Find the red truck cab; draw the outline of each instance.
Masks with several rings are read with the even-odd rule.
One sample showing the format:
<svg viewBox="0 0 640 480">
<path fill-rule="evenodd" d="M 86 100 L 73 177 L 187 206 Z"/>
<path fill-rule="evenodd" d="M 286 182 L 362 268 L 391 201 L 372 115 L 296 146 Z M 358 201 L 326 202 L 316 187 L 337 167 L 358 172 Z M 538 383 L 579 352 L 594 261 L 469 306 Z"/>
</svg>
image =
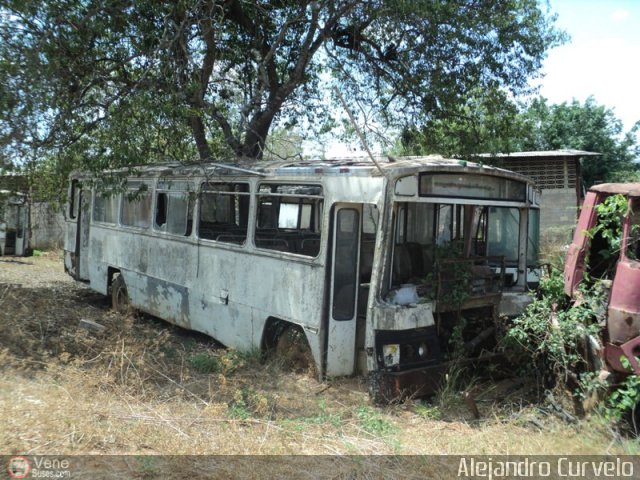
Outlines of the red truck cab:
<svg viewBox="0 0 640 480">
<path fill-rule="evenodd" d="M 628 373 L 620 359 L 625 356 L 636 374 L 640 374 L 640 366 L 636 357 L 640 356 L 640 183 L 626 183 L 624 184 L 602 184 L 594 186 L 589 190 L 584 201 L 573 240 L 567 253 L 564 272 L 564 286 L 566 295 L 576 299 L 578 287 L 585 279 L 585 273 L 592 278 L 607 276 L 612 281 L 607 309 L 606 324 L 603 330 L 601 339 L 603 348 L 598 352 L 606 369 L 612 372 Z M 612 195 L 622 195 L 628 203 L 627 213 L 622 220 L 622 237 L 619 251 L 615 251 L 611 257 L 603 258 L 599 254 L 605 240 L 597 233 L 589 235 L 598 223 L 598 206 Z"/>
</svg>

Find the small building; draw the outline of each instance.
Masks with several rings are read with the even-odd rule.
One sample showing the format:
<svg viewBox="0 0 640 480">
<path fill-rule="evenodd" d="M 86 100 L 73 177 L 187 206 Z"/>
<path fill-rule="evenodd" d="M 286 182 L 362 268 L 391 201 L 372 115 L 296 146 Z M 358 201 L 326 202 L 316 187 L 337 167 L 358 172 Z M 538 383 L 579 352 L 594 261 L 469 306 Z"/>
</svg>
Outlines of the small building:
<svg viewBox="0 0 640 480">
<path fill-rule="evenodd" d="M 569 241 L 572 230 L 575 226 L 579 209 L 584 197 L 584 189 L 582 183 L 580 160 L 586 157 L 599 156 L 599 153 L 567 149 L 562 150 L 519 152 L 514 152 L 507 154 L 484 154 L 480 156 L 484 159 L 490 159 L 492 164 L 533 178 L 542 193 L 541 202 L 541 231 L 544 236 Z"/>
</svg>

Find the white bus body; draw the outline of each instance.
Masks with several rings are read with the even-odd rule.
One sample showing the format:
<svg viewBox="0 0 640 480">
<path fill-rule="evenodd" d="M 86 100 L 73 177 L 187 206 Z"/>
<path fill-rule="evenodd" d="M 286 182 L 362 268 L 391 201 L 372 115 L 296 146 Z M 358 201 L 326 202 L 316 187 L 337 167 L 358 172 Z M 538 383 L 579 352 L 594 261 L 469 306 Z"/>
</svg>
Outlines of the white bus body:
<svg viewBox="0 0 640 480">
<path fill-rule="evenodd" d="M 364 159 L 242 165 L 151 165 L 124 172 L 110 172 L 127 180 L 119 193 L 107 195 L 92 186 L 92 177 L 78 173 L 71 176 L 65 245 L 65 269 L 73 277 L 105 295 L 111 293 L 116 307 L 124 294 L 133 307 L 183 327 L 206 333 L 225 345 L 242 350 L 275 346 L 278 335 L 290 327 L 304 333 L 321 377 L 368 373 L 373 397 L 381 401 L 408 392 L 418 394 L 432 391 L 446 365 L 453 332 L 463 316 L 467 325 L 463 339 L 470 354 L 478 351 L 502 314 L 515 315 L 526 305 L 528 285 L 537 281 L 538 195 L 529 179 L 509 171 L 441 157 L 406 157 L 377 166 Z M 453 287 L 445 284 L 458 264 L 471 276 L 457 302 L 448 297 Z M 439 253 L 456 244 L 459 258 L 443 259 Z"/>
</svg>

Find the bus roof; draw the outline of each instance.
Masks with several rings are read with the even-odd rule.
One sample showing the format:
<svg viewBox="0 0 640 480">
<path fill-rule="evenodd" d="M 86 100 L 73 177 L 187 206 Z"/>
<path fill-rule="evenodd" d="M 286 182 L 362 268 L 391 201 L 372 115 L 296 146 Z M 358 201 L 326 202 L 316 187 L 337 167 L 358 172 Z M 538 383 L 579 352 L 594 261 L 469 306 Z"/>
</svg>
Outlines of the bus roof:
<svg viewBox="0 0 640 480">
<path fill-rule="evenodd" d="M 256 175 L 261 177 L 284 176 L 331 176 L 342 175 L 347 173 L 354 176 L 377 177 L 384 175 L 392 179 L 413 174 L 419 171 L 431 170 L 457 172 L 464 171 L 469 173 L 497 175 L 531 183 L 533 182 L 529 177 L 507 170 L 464 160 L 444 158 L 438 155 L 429 156 L 383 157 L 376 158 L 379 169 L 371 159 L 364 157 L 350 157 L 323 160 L 238 161 L 226 163 L 210 162 L 187 163 L 171 162 L 134 166 L 124 169 L 111 170 L 104 173 L 124 173 L 131 176 L 145 177 L 168 176 L 223 176 Z M 89 172 L 73 172 L 72 177 L 82 177 L 91 176 Z"/>
</svg>

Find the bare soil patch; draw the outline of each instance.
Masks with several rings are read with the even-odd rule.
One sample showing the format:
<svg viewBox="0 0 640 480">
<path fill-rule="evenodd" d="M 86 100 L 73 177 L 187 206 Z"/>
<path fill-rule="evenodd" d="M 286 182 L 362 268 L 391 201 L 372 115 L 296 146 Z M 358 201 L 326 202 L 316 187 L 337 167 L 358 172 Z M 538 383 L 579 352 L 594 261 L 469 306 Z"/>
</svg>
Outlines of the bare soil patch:
<svg viewBox="0 0 640 480">
<path fill-rule="evenodd" d="M 77 454 L 81 453 L 126 454 L 520 454 L 548 453 L 555 454 L 636 453 L 638 444 L 614 438 L 602 420 L 593 418 L 574 424 L 564 423 L 542 406 L 529 402 L 532 385 L 525 380 L 508 379 L 497 382 L 476 382 L 473 391 L 482 417 L 475 420 L 458 391 L 450 389 L 431 401 L 416 400 L 384 408 L 374 407 L 369 401 L 362 378 L 350 378 L 319 382 L 307 374 L 283 371 L 276 362 L 263 363 L 257 353 L 241 353 L 225 349 L 208 337 L 183 330 L 145 315 L 120 315 L 111 310 L 107 299 L 72 281 L 64 272 L 60 252 L 50 252 L 39 257 L 23 258 L 0 257 L 0 423 L 0 445 L 4 454 Z M 89 320 L 106 327 L 101 332 L 80 327 L 80 320 Z"/>
</svg>

